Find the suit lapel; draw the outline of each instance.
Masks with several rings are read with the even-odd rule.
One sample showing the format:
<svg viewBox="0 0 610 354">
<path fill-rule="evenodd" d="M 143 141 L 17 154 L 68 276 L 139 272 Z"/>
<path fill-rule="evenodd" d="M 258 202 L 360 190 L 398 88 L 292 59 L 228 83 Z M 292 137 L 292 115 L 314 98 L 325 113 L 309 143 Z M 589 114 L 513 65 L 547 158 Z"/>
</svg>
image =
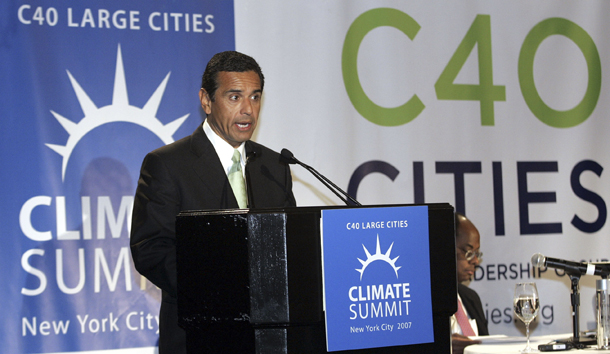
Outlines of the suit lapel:
<svg viewBox="0 0 610 354">
<path fill-rule="evenodd" d="M 213 146 L 200 125 L 192 135 L 191 144 L 191 152 L 196 156 L 193 161 L 192 168 L 200 180 L 202 184 L 206 187 L 209 198 L 206 196 L 205 200 L 221 201 L 217 208 L 238 208 L 238 204 L 229 183 L 217 154 Z"/>
</svg>

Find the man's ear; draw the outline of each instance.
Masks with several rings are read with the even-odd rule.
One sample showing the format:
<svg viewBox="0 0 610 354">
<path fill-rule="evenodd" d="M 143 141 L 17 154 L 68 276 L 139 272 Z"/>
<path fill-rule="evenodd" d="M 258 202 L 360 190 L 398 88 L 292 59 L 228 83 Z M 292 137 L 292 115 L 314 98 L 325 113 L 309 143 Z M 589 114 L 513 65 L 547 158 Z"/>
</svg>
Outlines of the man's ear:
<svg viewBox="0 0 610 354">
<path fill-rule="evenodd" d="M 206 114 L 210 114 L 211 112 L 211 100 L 209 95 L 205 89 L 201 88 L 199 92 L 199 96 L 202 108 Z"/>
</svg>

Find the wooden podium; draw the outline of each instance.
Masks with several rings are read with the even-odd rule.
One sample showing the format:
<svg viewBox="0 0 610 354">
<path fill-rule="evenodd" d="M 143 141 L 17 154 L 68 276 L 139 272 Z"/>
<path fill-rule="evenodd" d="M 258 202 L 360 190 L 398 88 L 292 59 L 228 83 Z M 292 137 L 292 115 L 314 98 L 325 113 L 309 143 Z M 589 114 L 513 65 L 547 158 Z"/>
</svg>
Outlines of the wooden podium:
<svg viewBox="0 0 610 354">
<path fill-rule="evenodd" d="M 176 220 L 179 324 L 187 331 L 187 347 L 189 353 L 326 353 L 326 337 L 324 325 L 320 228 L 321 209 L 336 209 L 336 207 L 297 207 L 295 208 L 250 210 L 194 211 L 180 213 Z M 450 316 L 457 311 L 457 294 L 454 217 L 453 207 L 448 204 L 428 204 L 430 268 L 434 337 L 434 343 L 344 351 L 339 353 L 450 353 Z M 403 205 L 384 205 L 377 207 L 409 206 Z"/>
</svg>

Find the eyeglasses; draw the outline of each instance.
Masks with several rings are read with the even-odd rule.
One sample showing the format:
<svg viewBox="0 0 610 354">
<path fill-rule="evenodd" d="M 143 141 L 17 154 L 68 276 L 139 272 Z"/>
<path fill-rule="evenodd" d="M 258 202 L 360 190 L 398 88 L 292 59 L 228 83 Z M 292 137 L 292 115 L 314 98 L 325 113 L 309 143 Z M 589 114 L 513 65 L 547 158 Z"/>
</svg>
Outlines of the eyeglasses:
<svg viewBox="0 0 610 354">
<path fill-rule="evenodd" d="M 464 253 L 465 259 L 468 261 L 470 261 L 476 256 L 479 262 L 482 261 L 483 254 L 484 253 L 478 250 L 476 251 L 470 250 L 466 251 L 462 250 Z"/>
</svg>

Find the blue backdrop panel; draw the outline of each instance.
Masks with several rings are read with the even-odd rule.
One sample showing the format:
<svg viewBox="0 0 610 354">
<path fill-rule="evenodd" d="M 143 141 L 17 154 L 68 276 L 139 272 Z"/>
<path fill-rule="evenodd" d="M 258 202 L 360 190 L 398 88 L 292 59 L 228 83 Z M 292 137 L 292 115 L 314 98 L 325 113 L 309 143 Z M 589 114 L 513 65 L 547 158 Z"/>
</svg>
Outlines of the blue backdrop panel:
<svg viewBox="0 0 610 354">
<path fill-rule="evenodd" d="M 155 346 L 158 338 L 159 290 L 142 279 L 133 267 L 129 251 L 130 214 L 141 161 L 148 151 L 190 134 L 202 120 L 197 94 L 204 66 L 214 53 L 235 48 L 233 1 L 186 1 L 24 1 L 10 0 L 0 3 L 0 73 L 1 160 L 0 266 L 4 285 L 0 289 L 0 298 L 4 306 L 0 323 L 0 342 L 5 353 L 75 351 Z"/>
</svg>

